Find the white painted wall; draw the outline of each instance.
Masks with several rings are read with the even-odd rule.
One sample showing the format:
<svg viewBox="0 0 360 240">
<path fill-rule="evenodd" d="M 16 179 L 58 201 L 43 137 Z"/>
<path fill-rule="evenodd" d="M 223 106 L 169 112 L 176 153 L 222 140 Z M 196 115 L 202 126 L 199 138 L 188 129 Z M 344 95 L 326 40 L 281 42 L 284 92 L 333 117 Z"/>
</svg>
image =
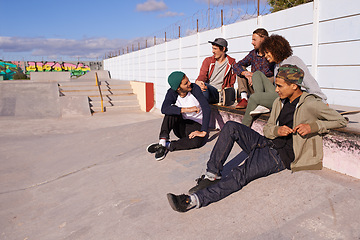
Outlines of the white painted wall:
<svg viewBox="0 0 360 240">
<path fill-rule="evenodd" d="M 282 11 L 225 26 L 171 41 L 135 52 L 104 60 L 104 69 L 110 71 L 112 79 L 154 82 L 156 107 L 160 108 L 168 87 L 167 76 L 173 71 L 180 70 L 186 73 L 190 80 L 194 82 L 198 75 L 201 64 L 204 58 L 211 55 L 211 45 L 207 41 L 220 37 L 227 39 L 229 46 L 228 54 L 238 61 L 245 57 L 252 48 L 251 41 L 252 32 L 257 28 L 262 27 L 268 30 L 270 34 L 278 34 L 284 36 L 290 43 L 296 56 L 300 57 L 307 65 L 328 98 L 328 103 L 347 106 L 360 107 L 360 1 L 348 0 L 315 0 L 315 1 Z"/>
</svg>

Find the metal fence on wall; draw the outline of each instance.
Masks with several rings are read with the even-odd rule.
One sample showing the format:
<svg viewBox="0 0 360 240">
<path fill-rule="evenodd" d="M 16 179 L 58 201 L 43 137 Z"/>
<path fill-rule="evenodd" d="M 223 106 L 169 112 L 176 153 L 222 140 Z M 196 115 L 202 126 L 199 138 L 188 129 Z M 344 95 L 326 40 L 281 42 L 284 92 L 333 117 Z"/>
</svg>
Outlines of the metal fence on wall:
<svg viewBox="0 0 360 240">
<path fill-rule="evenodd" d="M 208 9 L 199 10 L 191 16 L 183 19 L 169 26 L 154 33 L 150 36 L 144 36 L 134 40 L 125 46 L 120 47 L 112 52 L 108 52 L 104 55 L 105 59 L 129 53 L 166 42 L 195 34 L 195 33 L 217 28 L 226 25 L 256 17 L 260 15 L 267 15 L 270 11 L 270 7 L 265 0 L 224 0 L 216 5 L 209 6 Z"/>
</svg>

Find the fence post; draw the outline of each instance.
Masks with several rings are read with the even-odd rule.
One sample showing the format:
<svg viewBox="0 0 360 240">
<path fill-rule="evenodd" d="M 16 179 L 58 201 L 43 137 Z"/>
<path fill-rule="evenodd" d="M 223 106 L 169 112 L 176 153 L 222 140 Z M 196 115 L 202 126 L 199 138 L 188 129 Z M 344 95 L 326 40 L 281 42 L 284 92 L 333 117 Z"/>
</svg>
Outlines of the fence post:
<svg viewBox="0 0 360 240">
<path fill-rule="evenodd" d="M 223 9 L 221 9 L 221 26 L 223 26 Z"/>
<path fill-rule="evenodd" d="M 313 5 L 313 30 L 312 49 L 312 64 L 311 62 L 312 68 L 311 66 L 312 75 L 313 75 L 315 79 L 317 79 L 318 71 L 318 60 L 319 40 L 319 0 L 314 0 Z"/>
</svg>

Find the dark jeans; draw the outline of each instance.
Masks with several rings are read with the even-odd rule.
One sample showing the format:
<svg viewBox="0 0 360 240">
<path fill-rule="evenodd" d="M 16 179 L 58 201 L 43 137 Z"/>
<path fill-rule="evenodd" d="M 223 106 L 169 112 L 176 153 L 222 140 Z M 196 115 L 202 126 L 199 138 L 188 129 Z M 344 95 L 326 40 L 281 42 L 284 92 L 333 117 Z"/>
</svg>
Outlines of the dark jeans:
<svg viewBox="0 0 360 240">
<path fill-rule="evenodd" d="M 206 83 L 204 84 L 207 86 L 207 90 L 202 92 L 204 93 L 203 94 L 207 100 L 209 104 L 212 104 L 219 103 L 219 93 L 217 89 L 211 85 L 210 85 Z"/>
<path fill-rule="evenodd" d="M 162 124 L 160 132 L 159 139 L 164 138 L 168 140 L 170 139 L 170 133 L 172 129 L 174 133 L 179 139 L 177 140 L 171 141 L 170 147 L 169 151 L 184 150 L 192 149 L 201 147 L 208 137 L 200 138 L 202 137 L 196 137 L 189 140 L 189 134 L 194 131 L 201 131 L 202 125 L 194 121 L 186 119 L 183 119 L 181 115 L 165 115 Z"/>
<path fill-rule="evenodd" d="M 232 193 L 237 191 L 253 180 L 284 170 L 285 168 L 276 150 L 272 148 L 272 143 L 267 139 L 245 125 L 235 122 L 229 121 L 224 126 L 220 133 L 217 141 L 211 153 L 210 158 L 207 164 L 207 171 L 216 174 L 220 175 L 224 164 L 235 142 L 237 143 L 248 156 L 245 160 L 243 164 L 232 169 L 230 173 L 224 177 L 217 183 L 207 188 L 196 192 L 200 202 L 200 206 L 206 206 L 211 203 L 224 198 Z"/>
</svg>

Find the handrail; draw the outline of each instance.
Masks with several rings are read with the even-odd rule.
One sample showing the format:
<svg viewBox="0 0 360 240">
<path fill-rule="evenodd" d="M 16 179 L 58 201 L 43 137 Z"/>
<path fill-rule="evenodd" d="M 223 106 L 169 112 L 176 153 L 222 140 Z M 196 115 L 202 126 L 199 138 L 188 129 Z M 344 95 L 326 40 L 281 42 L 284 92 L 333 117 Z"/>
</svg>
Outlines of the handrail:
<svg viewBox="0 0 360 240">
<path fill-rule="evenodd" d="M 101 89 L 100 84 L 97 73 L 95 71 L 96 87 L 97 85 L 99 90 L 101 101 L 101 112 L 104 112 L 103 99 L 102 93 Z"/>
</svg>

